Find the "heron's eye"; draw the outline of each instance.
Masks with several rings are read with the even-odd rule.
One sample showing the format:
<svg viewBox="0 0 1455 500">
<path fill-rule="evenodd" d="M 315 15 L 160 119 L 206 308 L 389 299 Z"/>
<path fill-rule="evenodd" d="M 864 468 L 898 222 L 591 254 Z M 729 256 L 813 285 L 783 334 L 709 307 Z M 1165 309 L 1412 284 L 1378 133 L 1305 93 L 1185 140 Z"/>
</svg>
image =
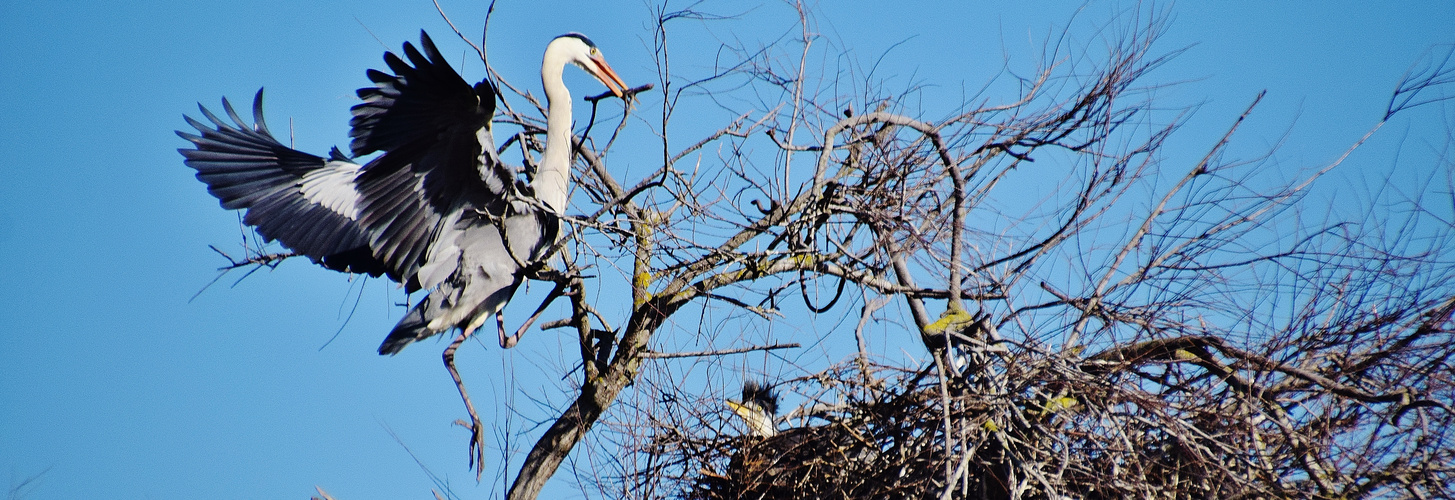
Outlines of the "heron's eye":
<svg viewBox="0 0 1455 500">
<path fill-rule="evenodd" d="M 594 47 L 590 48 L 590 55 L 594 56 L 598 56 L 599 52 L 598 48 Z"/>
</svg>

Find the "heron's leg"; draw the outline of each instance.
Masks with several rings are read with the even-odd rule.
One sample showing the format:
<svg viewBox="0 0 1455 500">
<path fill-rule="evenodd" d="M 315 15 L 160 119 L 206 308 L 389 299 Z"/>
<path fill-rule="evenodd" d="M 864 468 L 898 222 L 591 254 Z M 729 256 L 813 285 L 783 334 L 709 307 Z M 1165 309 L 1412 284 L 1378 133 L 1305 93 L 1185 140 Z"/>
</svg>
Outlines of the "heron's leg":
<svg viewBox="0 0 1455 500">
<path fill-rule="evenodd" d="M 503 311 L 497 311 L 495 317 L 497 324 L 499 341 L 501 348 L 509 348 L 513 347 L 518 339 L 512 338 L 507 338 L 503 322 Z"/>
<path fill-rule="evenodd" d="M 446 349 L 442 356 L 444 362 L 460 394 L 470 416 L 471 420 L 468 424 L 462 421 L 456 421 L 457 424 L 468 427 L 472 434 L 469 446 L 469 466 L 475 468 L 477 472 L 477 482 L 483 476 L 484 445 L 483 438 L 483 425 L 468 395 L 462 379 L 455 365 L 454 360 L 456 350 L 473 332 L 473 328 L 464 330 Z"/>
<path fill-rule="evenodd" d="M 541 303 L 533 314 L 520 327 L 515 334 L 507 337 L 503 327 L 503 318 L 497 317 L 497 321 L 501 329 L 500 333 L 501 337 L 501 347 L 507 349 L 514 347 L 523 335 L 556 299 L 564 296 L 571 295 L 575 291 L 568 291 L 571 282 L 563 280 L 557 280 L 555 286 L 552 291 L 545 300 Z"/>
</svg>

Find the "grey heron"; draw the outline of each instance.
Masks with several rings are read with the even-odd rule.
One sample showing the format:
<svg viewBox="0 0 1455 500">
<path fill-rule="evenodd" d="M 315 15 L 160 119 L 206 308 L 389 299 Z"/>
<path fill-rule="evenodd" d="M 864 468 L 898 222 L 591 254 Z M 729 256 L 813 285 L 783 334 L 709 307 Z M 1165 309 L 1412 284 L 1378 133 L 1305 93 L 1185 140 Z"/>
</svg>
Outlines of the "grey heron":
<svg viewBox="0 0 1455 500">
<path fill-rule="evenodd" d="M 350 149 L 354 157 L 382 152 L 362 166 L 334 147 L 327 158 L 297 151 L 280 143 L 266 127 L 262 114 L 262 89 L 253 98 L 253 125 L 246 124 L 225 98 L 222 102 L 231 124 L 198 105 L 210 124 L 184 117 L 198 133 L 176 132 L 194 146 L 178 150 L 225 209 L 246 209 L 243 221 L 269 241 L 275 240 L 330 270 L 390 277 L 411 292 L 428 291 L 393 328 L 377 351 L 392 356 L 410 343 L 454 329 L 461 331 L 442 356 L 471 417 L 470 466 L 484 463 L 483 429 L 454 363 L 454 351 L 480 326 L 499 315 L 530 267 L 549 257 L 561 234 L 561 217 L 567 205 L 572 154 L 571 97 L 561 78 L 567 63 L 580 67 L 621 98 L 626 86 L 587 37 L 574 33 L 558 36 L 546 46 L 540 74 L 548 102 L 545 149 L 529 184 L 516 182 L 516 174 L 497 157 L 491 127 L 498 92 L 488 79 L 470 86 L 445 60 L 427 34 L 421 31 L 419 49 L 405 42 L 402 57 L 386 51 L 384 59 L 392 74 L 370 69 L 366 75 L 375 85 L 356 90 L 363 102 L 352 108 Z M 501 346 L 508 345 L 501 325 Z"/>
<path fill-rule="evenodd" d="M 863 420 L 835 419 L 830 425 L 790 427 L 780 431 L 775 421 L 779 403 L 777 394 L 765 384 L 747 380 L 743 387 L 741 400 L 727 400 L 727 407 L 747 424 L 748 435 L 737 440 L 738 448 L 733 450 L 725 475 L 703 469 L 694 498 L 715 499 L 768 498 L 835 498 L 847 496 L 838 492 L 863 491 L 862 485 L 879 480 L 861 473 L 875 470 L 879 454 L 874 450 L 875 429 L 863 427 Z"/>
<path fill-rule="evenodd" d="M 771 437 L 778 433 L 777 426 L 774 420 L 777 412 L 778 400 L 776 392 L 770 388 L 751 380 L 745 382 L 742 391 L 742 396 L 740 400 L 726 400 L 725 403 L 731 411 L 742 419 L 748 427 L 751 435 L 761 437 Z"/>
<path fill-rule="evenodd" d="M 423 30 L 418 49 L 406 41 L 402 57 L 386 51 L 384 59 L 392 74 L 370 69 L 366 74 L 375 85 L 356 91 L 363 102 L 352 108 L 350 148 L 354 156 L 383 153 L 361 166 L 335 148 L 326 159 L 281 145 L 266 127 L 262 114 L 262 89 L 253 102 L 254 125 L 248 125 L 224 98 L 223 105 L 232 125 L 198 105 L 210 124 L 184 117 L 199 133 L 176 132 L 195 146 L 178 150 L 225 209 L 246 209 L 243 220 L 267 240 L 275 240 L 328 269 L 387 276 L 410 291 L 428 291 L 396 325 L 378 349 L 381 355 L 393 355 L 411 343 L 458 327 L 464 338 L 500 312 L 520 283 L 526 266 L 544 259 L 561 234 L 560 215 L 566 210 L 571 159 L 572 98 L 562 79 L 566 64 L 578 65 L 620 98 L 627 87 L 588 38 L 575 32 L 557 37 L 545 49 L 540 75 L 548 102 L 545 151 L 529 184 L 516 183 L 516 174 L 498 158 L 491 132 L 497 90 L 487 79 L 470 86 L 445 60 Z"/>
</svg>

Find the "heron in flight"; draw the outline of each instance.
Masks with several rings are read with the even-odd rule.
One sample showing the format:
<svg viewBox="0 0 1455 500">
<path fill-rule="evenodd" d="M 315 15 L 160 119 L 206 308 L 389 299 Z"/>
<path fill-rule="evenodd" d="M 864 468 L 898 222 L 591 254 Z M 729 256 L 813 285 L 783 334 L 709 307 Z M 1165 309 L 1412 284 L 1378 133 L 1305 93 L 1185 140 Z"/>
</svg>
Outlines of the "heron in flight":
<svg viewBox="0 0 1455 500">
<path fill-rule="evenodd" d="M 225 209 L 246 209 L 243 220 L 268 241 L 276 241 L 330 270 L 390 277 L 409 292 L 428 291 L 394 327 L 377 351 L 392 356 L 409 344 L 456 328 L 461 331 L 442 356 L 472 419 L 471 467 L 483 462 L 483 429 L 452 359 L 459 345 L 490 318 L 497 318 L 531 266 L 548 258 L 562 233 L 561 218 L 567 204 L 572 156 L 572 102 L 562 78 L 566 64 L 582 68 L 620 98 L 627 87 L 588 38 L 575 32 L 557 37 L 546 46 L 540 74 L 548 102 L 545 151 L 528 184 L 516 182 L 516 173 L 498 158 L 490 128 L 498 91 L 488 79 L 470 86 L 446 61 L 427 34 L 421 31 L 419 48 L 405 42 L 402 56 L 386 52 L 384 59 L 391 73 L 369 69 L 367 76 L 375 85 L 356 91 L 363 102 L 352 108 L 350 156 L 334 148 L 326 158 L 298 151 L 281 144 L 266 127 L 262 114 L 262 89 L 253 98 L 254 124 L 247 124 L 224 97 L 223 106 L 231 124 L 199 105 L 210 124 L 185 116 L 198 133 L 176 132 L 194 146 L 178 150 Z M 362 166 L 351 157 L 382 153 Z M 502 325 L 501 345 L 508 346 Z"/>
<path fill-rule="evenodd" d="M 351 108 L 352 156 L 383 153 L 362 166 L 336 148 L 325 158 L 293 150 L 277 141 L 263 122 L 261 89 L 253 100 L 254 125 L 245 124 L 225 98 L 223 104 L 231 124 L 198 105 L 211 125 L 185 116 L 199 134 L 177 132 L 195 148 L 178 150 L 225 209 L 247 209 L 243 221 L 269 241 L 275 240 L 331 270 L 387 276 L 412 292 L 425 289 L 429 292 L 402 318 L 379 347 L 379 354 L 394 354 L 411 343 L 458 327 L 465 337 L 500 312 L 522 280 L 524 268 L 547 257 L 561 233 L 561 216 L 566 208 L 571 159 L 571 97 L 561 78 L 567 64 L 577 65 L 621 98 L 626 86 L 587 37 L 574 33 L 558 36 L 546 48 L 540 73 L 549 104 L 545 152 L 529 184 L 516 183 L 516 173 L 498 158 L 491 132 L 497 90 L 487 79 L 470 86 L 445 60 L 423 30 L 418 50 L 406 41 L 402 57 L 386 52 L 384 59 L 392 74 L 370 69 L 366 75 L 376 85 L 356 91 L 363 102 Z"/>
</svg>

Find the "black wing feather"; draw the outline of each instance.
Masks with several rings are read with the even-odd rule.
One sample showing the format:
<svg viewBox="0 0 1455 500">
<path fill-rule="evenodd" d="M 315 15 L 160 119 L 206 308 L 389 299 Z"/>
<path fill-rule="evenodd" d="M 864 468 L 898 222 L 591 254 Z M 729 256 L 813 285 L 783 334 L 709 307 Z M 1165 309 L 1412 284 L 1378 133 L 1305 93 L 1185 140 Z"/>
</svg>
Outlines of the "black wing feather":
<svg viewBox="0 0 1455 500">
<path fill-rule="evenodd" d="M 247 209 L 243 222 L 255 227 L 267 241 L 275 240 L 331 269 L 379 275 L 385 271 L 383 263 L 367 252 L 368 236 L 365 227 L 348 216 L 308 198 L 301 189 L 307 175 L 331 168 L 347 169 L 347 165 L 282 146 L 268 130 L 262 116 L 262 89 L 254 98 L 254 125 L 249 126 L 224 98 L 223 105 L 231 124 L 199 104 L 199 109 L 210 125 L 189 117 L 183 117 L 199 134 L 178 131 L 177 135 L 193 143 L 193 149 L 178 149 L 188 166 L 197 170 L 197 178 L 208 185 L 208 189 L 226 209 Z"/>
<path fill-rule="evenodd" d="M 495 90 L 488 84 L 471 86 L 447 63 L 427 34 L 421 31 L 420 49 L 406 42 L 403 47 L 404 58 L 389 52 L 383 57 L 393 75 L 370 69 L 367 74 L 375 86 L 358 89 L 357 94 L 364 102 L 352 108 L 351 148 L 356 155 L 384 152 L 363 168 L 358 183 L 362 206 L 360 221 L 371 235 L 370 244 L 376 255 L 407 283 L 425 262 L 430 244 L 455 212 L 472 209 L 501 213 L 514 175 L 496 158 L 489 130 L 495 107 Z"/>
<path fill-rule="evenodd" d="M 401 54 L 385 53 L 384 60 L 392 74 L 370 69 L 366 74 L 375 85 L 356 91 L 363 102 L 352 108 L 350 148 L 355 156 L 380 152 L 384 153 L 360 168 L 335 148 L 327 159 L 282 146 L 268 130 L 262 118 L 261 90 L 254 102 L 254 125 L 248 125 L 224 98 L 224 110 L 232 123 L 199 106 L 209 124 L 186 118 L 201 135 L 177 132 L 196 148 L 179 150 L 226 209 L 247 209 L 244 220 L 268 240 L 277 240 L 331 269 L 387 275 L 411 289 L 420 287 L 416 275 L 429 257 L 430 245 L 464 213 L 475 210 L 503 216 L 516 188 L 515 173 L 498 161 L 489 129 L 495 107 L 496 89 L 487 81 L 471 86 L 449 65 L 426 33 L 422 32 L 418 48 L 406 41 Z M 329 179 L 310 196 L 308 183 L 322 176 Z"/>
</svg>

